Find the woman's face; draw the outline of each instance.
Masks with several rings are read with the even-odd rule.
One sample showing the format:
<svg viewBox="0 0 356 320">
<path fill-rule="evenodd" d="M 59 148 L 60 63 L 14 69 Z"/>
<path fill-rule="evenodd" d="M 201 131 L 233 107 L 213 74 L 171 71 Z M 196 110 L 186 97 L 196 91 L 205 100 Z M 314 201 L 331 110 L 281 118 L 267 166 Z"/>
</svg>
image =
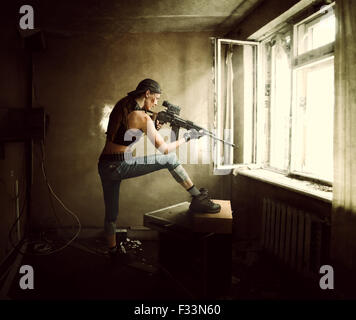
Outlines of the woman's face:
<svg viewBox="0 0 356 320">
<path fill-rule="evenodd" d="M 160 94 L 154 93 L 152 93 L 148 90 L 145 95 L 144 105 L 143 108 L 148 111 L 155 107 L 157 104 L 160 97 Z"/>
</svg>

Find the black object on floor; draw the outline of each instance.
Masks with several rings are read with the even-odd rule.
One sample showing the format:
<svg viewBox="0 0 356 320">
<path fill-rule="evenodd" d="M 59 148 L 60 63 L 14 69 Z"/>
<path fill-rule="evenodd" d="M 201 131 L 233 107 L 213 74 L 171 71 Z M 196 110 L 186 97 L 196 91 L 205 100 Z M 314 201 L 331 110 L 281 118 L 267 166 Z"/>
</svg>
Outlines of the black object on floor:
<svg viewBox="0 0 356 320">
<path fill-rule="evenodd" d="M 194 263 L 194 257 L 190 259 L 192 263 L 191 267 L 178 268 L 181 272 L 178 276 L 166 270 L 159 265 L 159 241 L 142 241 L 138 247 L 134 239 L 130 245 L 126 244 L 129 259 L 124 263 L 112 264 L 107 255 L 99 250 L 95 238 L 82 243 L 77 242 L 61 251 L 55 254 L 46 256 L 24 256 L 20 265 L 29 265 L 33 267 L 34 273 L 34 289 L 22 290 L 19 285 L 21 274 L 15 269 L 15 276 L 8 293 L 7 297 L 13 300 L 94 300 L 137 301 L 141 300 L 160 301 L 192 301 L 200 298 L 194 294 L 202 289 L 194 287 L 194 283 L 187 287 L 188 280 L 198 274 L 199 262 Z M 239 248 L 234 242 L 233 247 L 231 289 L 225 296 L 218 297 L 213 300 L 340 300 L 335 290 L 321 290 L 318 281 L 312 281 L 300 278 L 294 273 L 287 270 L 274 259 L 257 249 Z M 179 246 L 171 249 L 173 256 L 179 251 Z M 168 254 L 168 247 L 164 252 Z M 222 271 L 225 265 L 221 265 Z"/>
<path fill-rule="evenodd" d="M 34 290 L 22 290 L 19 285 L 19 281 L 22 275 L 18 273 L 13 282 L 8 297 L 14 300 L 71 300 L 75 299 L 116 300 L 166 300 L 189 299 L 185 292 L 171 279 L 152 265 L 157 249 L 157 243 L 153 241 L 146 241 L 143 245 L 142 253 L 138 255 L 128 252 L 129 261 L 125 263 L 112 263 L 108 256 L 92 253 L 88 250 L 84 250 L 71 246 L 56 254 L 45 256 L 24 256 L 22 265 L 32 265 L 34 272 Z"/>
</svg>

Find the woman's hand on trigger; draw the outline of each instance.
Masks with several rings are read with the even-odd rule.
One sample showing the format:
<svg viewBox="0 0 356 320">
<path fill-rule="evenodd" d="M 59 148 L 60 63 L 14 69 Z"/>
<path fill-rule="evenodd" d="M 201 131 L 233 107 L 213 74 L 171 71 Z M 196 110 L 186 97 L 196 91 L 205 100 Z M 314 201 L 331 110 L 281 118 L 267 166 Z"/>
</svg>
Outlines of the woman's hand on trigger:
<svg viewBox="0 0 356 320">
<path fill-rule="evenodd" d="M 162 125 L 162 123 L 161 125 L 157 119 L 155 122 L 155 126 L 157 131 L 161 129 Z"/>
</svg>

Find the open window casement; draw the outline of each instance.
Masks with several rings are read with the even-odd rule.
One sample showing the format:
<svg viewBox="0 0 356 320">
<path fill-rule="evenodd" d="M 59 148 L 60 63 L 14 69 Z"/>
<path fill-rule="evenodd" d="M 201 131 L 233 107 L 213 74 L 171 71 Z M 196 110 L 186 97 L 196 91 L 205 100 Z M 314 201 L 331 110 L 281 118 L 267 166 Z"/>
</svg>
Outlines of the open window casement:
<svg viewBox="0 0 356 320">
<path fill-rule="evenodd" d="M 214 38 L 214 66 L 215 76 L 214 80 L 215 96 L 215 126 L 216 134 L 219 138 L 229 142 L 235 144 L 235 148 L 229 145 L 219 141 L 215 141 L 214 148 L 214 174 L 227 174 L 233 169 L 243 166 L 255 164 L 257 159 L 256 149 L 257 137 L 257 128 L 256 124 L 257 114 L 257 62 L 259 46 L 259 42 L 233 40 Z"/>
</svg>

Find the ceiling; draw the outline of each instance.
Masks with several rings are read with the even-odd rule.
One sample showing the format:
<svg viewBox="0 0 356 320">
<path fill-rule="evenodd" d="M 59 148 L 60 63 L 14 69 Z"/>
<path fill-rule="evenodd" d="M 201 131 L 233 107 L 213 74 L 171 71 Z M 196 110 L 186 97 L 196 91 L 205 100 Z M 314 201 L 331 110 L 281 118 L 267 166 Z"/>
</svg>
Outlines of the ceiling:
<svg viewBox="0 0 356 320">
<path fill-rule="evenodd" d="M 120 32 L 136 33 L 147 32 L 212 32 L 221 35 L 229 31 L 263 0 L 145 0 L 66 0 L 56 1 L 38 0 L 34 11 L 39 11 L 41 29 L 48 31 L 63 33 L 84 33 L 93 32 L 97 33 Z"/>
</svg>

